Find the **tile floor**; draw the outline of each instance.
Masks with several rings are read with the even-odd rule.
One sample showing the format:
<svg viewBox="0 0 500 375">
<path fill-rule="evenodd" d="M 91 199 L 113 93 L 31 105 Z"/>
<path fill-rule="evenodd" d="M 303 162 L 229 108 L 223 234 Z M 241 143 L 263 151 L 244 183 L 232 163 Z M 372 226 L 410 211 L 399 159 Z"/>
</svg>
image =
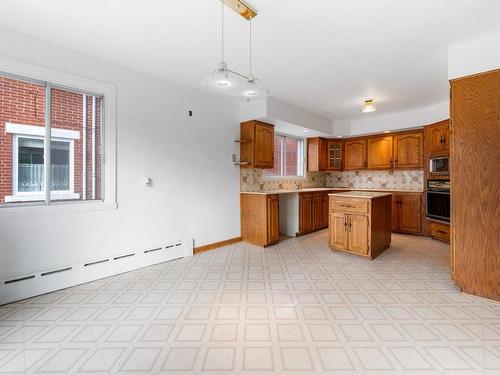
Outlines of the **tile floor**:
<svg viewBox="0 0 500 375">
<path fill-rule="evenodd" d="M 448 246 L 437 241 L 411 236 L 393 235 L 393 246 L 375 261 L 328 250 L 326 230 L 263 249 L 241 243 L 188 258 L 166 263 L 0 307 L 0 374 L 250 374 L 434 374 L 500 374 L 500 303 L 460 294 L 450 282 Z"/>
</svg>

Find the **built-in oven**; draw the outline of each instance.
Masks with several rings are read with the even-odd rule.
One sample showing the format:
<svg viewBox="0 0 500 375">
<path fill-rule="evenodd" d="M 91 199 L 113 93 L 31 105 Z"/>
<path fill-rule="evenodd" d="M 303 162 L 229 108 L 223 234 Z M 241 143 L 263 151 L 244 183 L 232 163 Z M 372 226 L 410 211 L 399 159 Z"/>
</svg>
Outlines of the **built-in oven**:
<svg viewBox="0 0 500 375">
<path fill-rule="evenodd" d="M 429 173 L 432 175 L 449 175 L 450 173 L 449 162 L 449 157 L 447 156 L 441 156 L 443 157 L 438 157 L 430 158 L 429 163 Z"/>
<path fill-rule="evenodd" d="M 426 216 L 430 218 L 450 222 L 450 182 L 443 180 L 440 181 L 428 181 L 428 184 L 426 194 Z"/>
</svg>

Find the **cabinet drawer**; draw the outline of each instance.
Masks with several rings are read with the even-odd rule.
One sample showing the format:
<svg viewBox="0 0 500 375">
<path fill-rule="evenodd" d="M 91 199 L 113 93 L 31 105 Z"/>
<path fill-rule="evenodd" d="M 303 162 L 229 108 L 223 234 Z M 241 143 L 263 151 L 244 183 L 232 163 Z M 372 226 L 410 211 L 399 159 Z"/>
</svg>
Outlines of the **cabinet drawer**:
<svg viewBox="0 0 500 375">
<path fill-rule="evenodd" d="M 357 213 L 368 213 L 368 206 L 369 202 L 365 199 L 348 198 L 338 197 L 333 197 L 331 201 L 331 209 L 338 211 Z"/>
<path fill-rule="evenodd" d="M 450 226 L 446 224 L 435 222 L 430 222 L 429 221 L 428 226 L 429 235 L 434 238 L 437 239 L 448 242 L 450 242 Z"/>
</svg>

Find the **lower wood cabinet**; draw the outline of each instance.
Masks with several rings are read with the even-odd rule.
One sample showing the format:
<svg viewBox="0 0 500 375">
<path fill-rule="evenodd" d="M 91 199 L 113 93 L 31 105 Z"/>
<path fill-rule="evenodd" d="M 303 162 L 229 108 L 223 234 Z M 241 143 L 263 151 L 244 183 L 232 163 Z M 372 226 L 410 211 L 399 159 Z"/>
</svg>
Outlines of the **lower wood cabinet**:
<svg viewBox="0 0 500 375">
<path fill-rule="evenodd" d="M 427 227 L 428 235 L 433 238 L 450 243 L 450 226 L 448 223 L 444 223 L 428 220 L 427 225 Z"/>
<path fill-rule="evenodd" d="M 422 193 L 393 193 L 392 200 L 392 210 L 391 231 L 396 232 L 414 234 L 418 234 L 422 233 Z"/>
<path fill-rule="evenodd" d="M 332 249 L 346 251 L 374 259 L 390 246 L 391 238 L 391 196 L 388 194 L 381 194 L 373 193 L 374 198 L 350 197 L 335 195 L 330 195 L 330 207 L 329 244 Z"/>
<path fill-rule="evenodd" d="M 241 230 L 242 240 L 261 246 L 268 246 L 277 243 L 279 239 L 279 196 L 275 194 L 268 195 L 264 194 L 240 194 Z"/>
<path fill-rule="evenodd" d="M 306 193 L 299 193 L 299 234 L 301 235 L 305 234 L 328 227 L 328 195 L 331 191 L 320 191 L 322 192 Z"/>
</svg>

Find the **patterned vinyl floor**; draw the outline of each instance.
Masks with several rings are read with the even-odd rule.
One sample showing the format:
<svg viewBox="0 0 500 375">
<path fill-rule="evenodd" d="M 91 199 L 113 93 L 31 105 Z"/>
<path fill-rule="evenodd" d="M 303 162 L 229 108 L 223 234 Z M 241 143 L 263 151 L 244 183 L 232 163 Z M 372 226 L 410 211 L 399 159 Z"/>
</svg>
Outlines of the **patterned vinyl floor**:
<svg viewBox="0 0 500 375">
<path fill-rule="evenodd" d="M 329 250 L 326 230 L 303 237 L 286 240 L 275 246 L 265 249 L 242 243 L 86 284 L 0 307 L 0 374 L 335 374 L 500 374 L 500 303 L 459 293 L 450 281 L 448 244 L 413 236 L 393 235 L 392 247 L 374 261 Z"/>
</svg>

